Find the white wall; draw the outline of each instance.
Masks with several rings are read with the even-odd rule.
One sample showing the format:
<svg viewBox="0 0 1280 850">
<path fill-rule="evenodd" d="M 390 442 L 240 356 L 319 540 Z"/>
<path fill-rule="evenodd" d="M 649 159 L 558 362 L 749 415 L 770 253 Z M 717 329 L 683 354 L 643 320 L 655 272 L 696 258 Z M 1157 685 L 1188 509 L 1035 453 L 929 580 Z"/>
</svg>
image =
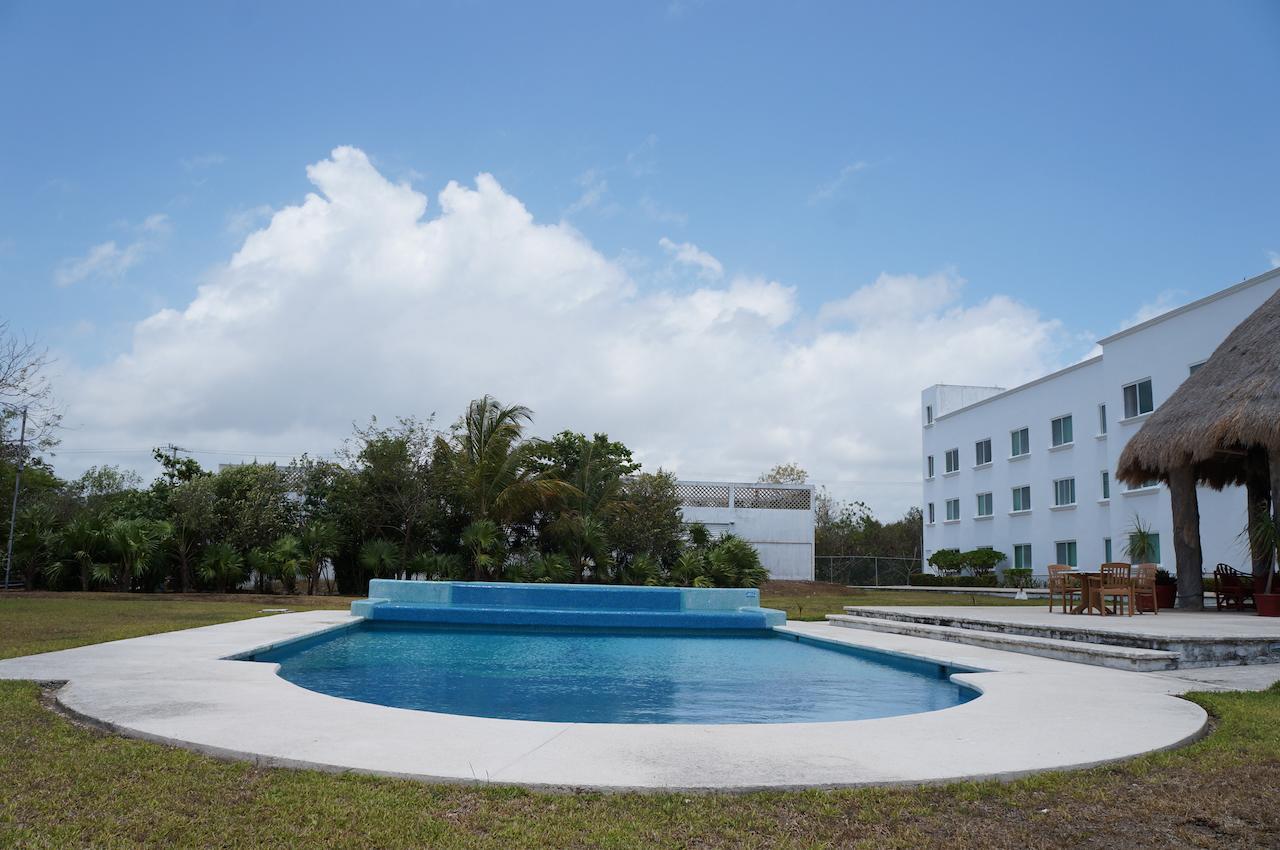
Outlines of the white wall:
<svg viewBox="0 0 1280 850">
<path fill-rule="evenodd" d="M 1164 486 L 1130 494 L 1113 477 L 1123 447 L 1147 417 L 1123 421 L 1123 386 L 1150 377 L 1156 408 L 1190 375 L 1189 367 L 1208 358 L 1229 332 L 1280 287 L 1279 269 L 1101 341 L 1102 355 L 1023 386 L 974 401 L 958 409 L 947 404 L 957 397 L 972 398 L 988 388 L 930 387 L 922 392 L 921 411 L 930 404 L 949 410 L 923 429 L 923 456 L 934 455 L 935 477 L 923 483 L 925 559 L 937 549 L 991 546 L 1012 557 L 1014 544 L 1031 543 L 1034 571 L 1041 575 L 1056 558 L 1056 541 L 1076 540 L 1079 565 L 1096 565 L 1105 560 L 1104 538 L 1111 537 L 1113 559 L 1124 560 L 1124 547 L 1136 515 L 1160 534 L 1161 563 L 1172 571 L 1174 563 L 1170 502 Z M 1202 543 L 1206 569 L 1221 561 L 1247 569 L 1247 546 L 1240 536 L 1245 524 L 1244 494 L 1236 487 L 1218 493 L 1202 487 L 1199 493 Z M 1050 449 L 1050 420 L 1067 413 L 1073 416 L 1074 443 L 1068 448 Z M 1053 480 L 1069 476 L 1076 478 L 1076 507 L 1053 509 Z M 1011 487 L 1027 484 L 1032 487 L 1032 511 L 1011 517 Z M 1026 426 L 1030 431 L 1030 455 L 1010 461 L 1010 431 Z M 991 437 L 993 462 L 987 468 L 974 469 L 974 442 Z M 993 492 L 994 517 L 975 520 L 977 492 Z M 945 449 L 960 448 L 961 471 L 950 476 L 943 474 Z M 945 499 L 960 498 L 961 520 L 945 523 Z M 1099 436 L 1098 404 L 1107 406 L 1108 434 Z M 1101 470 L 1111 472 L 1111 498 L 1102 500 Z M 928 502 L 935 503 L 935 523 L 928 524 Z"/>
<path fill-rule="evenodd" d="M 800 490 L 807 494 L 808 509 L 782 509 L 739 507 L 713 507 L 682 505 L 683 522 L 704 524 L 715 534 L 730 532 L 752 544 L 759 552 L 762 564 L 773 579 L 814 580 L 814 521 L 812 486 L 778 488 Z M 757 488 L 767 485 L 751 484 L 735 485 L 716 481 L 723 486 Z"/>
</svg>

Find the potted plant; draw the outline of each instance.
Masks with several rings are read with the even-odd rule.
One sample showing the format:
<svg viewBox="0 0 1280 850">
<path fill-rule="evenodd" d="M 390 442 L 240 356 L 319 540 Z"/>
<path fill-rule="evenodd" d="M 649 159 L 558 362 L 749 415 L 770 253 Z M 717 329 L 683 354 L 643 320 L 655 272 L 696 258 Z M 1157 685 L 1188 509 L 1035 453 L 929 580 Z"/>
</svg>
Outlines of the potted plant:
<svg viewBox="0 0 1280 850">
<path fill-rule="evenodd" d="M 1174 608 L 1176 599 L 1176 578 L 1167 570 L 1162 568 L 1157 570 L 1155 582 L 1155 597 L 1159 608 Z"/>
<path fill-rule="evenodd" d="M 1250 530 L 1254 549 L 1265 552 L 1274 565 L 1274 557 L 1280 544 L 1280 516 L 1265 516 L 1258 519 Z M 1273 566 L 1268 570 L 1266 582 L 1260 587 L 1255 587 L 1253 596 L 1259 616 L 1280 617 L 1280 581 Z"/>
</svg>

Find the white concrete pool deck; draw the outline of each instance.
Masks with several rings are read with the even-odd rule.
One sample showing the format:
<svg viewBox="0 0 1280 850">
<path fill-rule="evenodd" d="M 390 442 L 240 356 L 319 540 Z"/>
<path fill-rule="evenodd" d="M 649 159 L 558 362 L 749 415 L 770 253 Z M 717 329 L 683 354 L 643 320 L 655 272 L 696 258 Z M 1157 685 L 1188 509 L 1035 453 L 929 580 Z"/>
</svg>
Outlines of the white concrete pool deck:
<svg viewBox="0 0 1280 850">
<path fill-rule="evenodd" d="M 990 671 L 956 676 L 983 691 L 979 699 L 942 711 L 862 721 L 784 724 L 693 725 L 548 723 L 447 715 L 354 702 L 306 690 L 276 676 L 275 665 L 224 659 L 355 622 L 345 611 L 317 611 L 260 618 L 0 661 L 0 678 L 68 683 L 57 692 L 58 702 L 71 713 L 122 734 L 258 763 L 458 782 L 514 783 L 553 788 L 732 790 L 937 782 L 969 778 L 1010 778 L 1038 771 L 1091 766 L 1186 743 L 1202 734 L 1208 719 L 1201 707 L 1173 695 L 1188 691 L 1232 687 L 1232 674 L 1195 669 L 1195 676 L 1132 673 L 907 636 L 842 629 L 822 623 L 792 623 L 779 631 Z M 1269 684 L 1255 674 L 1243 687 Z"/>
</svg>

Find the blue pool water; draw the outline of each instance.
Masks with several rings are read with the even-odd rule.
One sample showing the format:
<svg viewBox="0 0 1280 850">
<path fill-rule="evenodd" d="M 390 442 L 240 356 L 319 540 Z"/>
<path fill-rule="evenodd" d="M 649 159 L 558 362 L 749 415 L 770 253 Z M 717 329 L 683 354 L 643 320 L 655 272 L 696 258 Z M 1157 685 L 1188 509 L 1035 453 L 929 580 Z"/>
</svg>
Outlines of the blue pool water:
<svg viewBox="0 0 1280 850">
<path fill-rule="evenodd" d="M 455 714 L 541 721 L 620 723 L 762 723 L 854 720 L 942 709 L 967 701 L 975 692 L 948 681 L 950 670 L 931 663 L 902 660 L 870 652 L 847 651 L 762 631 L 718 633 L 436 626 L 365 623 L 357 627 L 255 656 L 256 661 L 279 662 L 281 676 L 302 687 L 343 698 L 398 707 Z"/>
</svg>

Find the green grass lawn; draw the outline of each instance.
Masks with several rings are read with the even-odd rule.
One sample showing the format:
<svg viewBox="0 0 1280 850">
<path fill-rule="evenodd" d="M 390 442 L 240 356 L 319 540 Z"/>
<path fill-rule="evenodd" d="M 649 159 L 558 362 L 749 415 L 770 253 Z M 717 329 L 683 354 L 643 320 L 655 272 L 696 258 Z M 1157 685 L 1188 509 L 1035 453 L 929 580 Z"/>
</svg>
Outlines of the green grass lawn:
<svg viewBox="0 0 1280 850">
<path fill-rule="evenodd" d="M 1073 773 L 1046 774 L 1008 784 L 968 783 L 933 788 L 727 794 L 547 794 L 502 787 L 464 787 L 251 766 L 97 732 L 72 723 L 42 706 L 42 690 L 35 683 L 0 683 L 0 847 L 208 847 L 655 848 L 1076 848 L 1255 848 L 1280 846 L 1280 689 L 1259 693 L 1203 694 L 1193 697 L 1218 718 L 1211 736 L 1183 750 L 1144 757 L 1120 766 Z M 271 597 L 219 599 L 74 595 L 0 599 L 0 657 L 253 616 L 263 607 L 301 607 L 309 601 Z M 310 604 L 341 607 L 347 601 L 329 597 Z M 1071 736 L 1080 730 L 1045 729 L 1045 734 Z"/>
<path fill-rule="evenodd" d="M 1018 601 L 1006 596 L 989 596 L 978 594 L 960 594 L 918 590 L 857 590 L 834 584 L 799 582 L 770 582 L 761 589 L 761 606 L 785 610 L 791 620 L 822 620 L 828 614 L 844 613 L 843 608 L 848 605 L 871 606 L 1018 606 L 1047 607 L 1047 599 Z"/>
</svg>

